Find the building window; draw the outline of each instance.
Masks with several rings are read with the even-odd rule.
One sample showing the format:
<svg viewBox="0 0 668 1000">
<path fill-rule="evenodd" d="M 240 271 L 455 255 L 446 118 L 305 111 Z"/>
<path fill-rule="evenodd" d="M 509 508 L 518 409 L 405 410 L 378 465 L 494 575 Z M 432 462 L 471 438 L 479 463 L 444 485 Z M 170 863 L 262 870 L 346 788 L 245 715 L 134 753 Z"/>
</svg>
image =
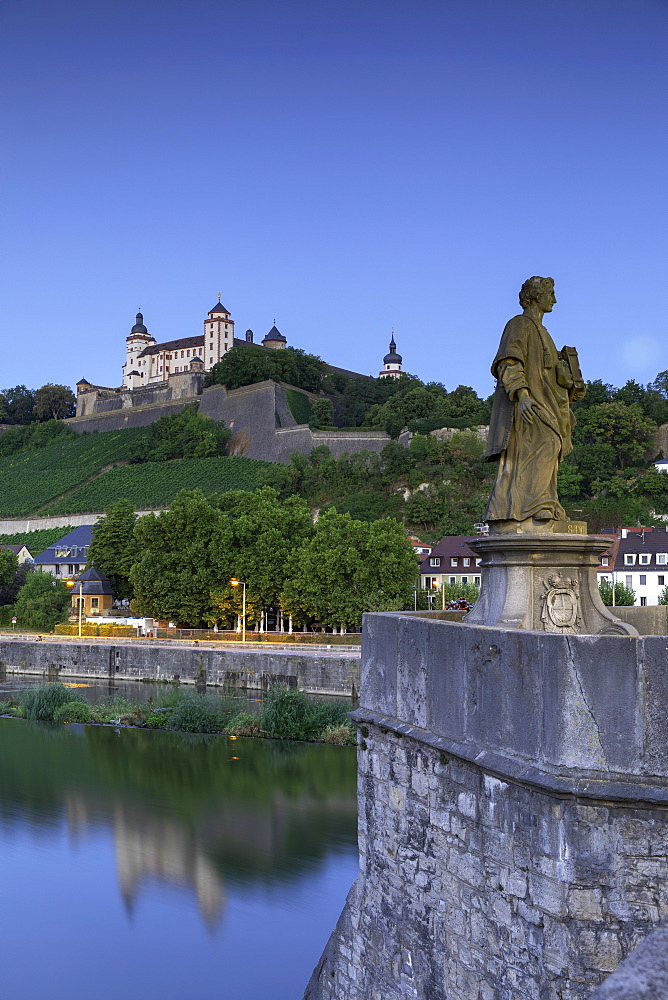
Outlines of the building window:
<svg viewBox="0 0 668 1000">
<path fill-rule="evenodd" d="M 656 559 L 657 564 L 662 565 L 666 565 L 666 554 L 664 553 L 659 553 L 661 554 L 657 554 Z"/>
<path fill-rule="evenodd" d="M 646 575 L 640 575 L 639 578 L 639 585 L 641 586 L 645 586 L 647 581 L 647 579 Z"/>
<path fill-rule="evenodd" d="M 476 567 L 480 566 L 482 562 L 482 559 L 480 558 L 476 558 L 475 563 Z"/>
<path fill-rule="evenodd" d="M 475 585 L 479 587 L 481 582 L 481 578 L 479 577 L 474 577 L 474 581 Z"/>
<path fill-rule="evenodd" d="M 660 574 L 657 578 L 657 582 L 659 586 L 664 586 L 665 584 L 665 576 Z"/>
<path fill-rule="evenodd" d="M 431 557 L 430 560 L 430 566 L 435 567 L 440 567 L 441 562 L 440 557 Z"/>
<path fill-rule="evenodd" d="M 451 557 L 450 563 L 452 568 L 453 567 L 457 567 L 458 563 L 457 558 L 455 557 Z"/>
<path fill-rule="evenodd" d="M 91 598 L 91 608 L 96 611 L 99 607 L 99 598 L 95 597 Z"/>
<path fill-rule="evenodd" d="M 643 607 L 647 606 L 647 598 L 643 596 L 641 597 L 640 598 L 640 606 L 644 606 Z"/>
<path fill-rule="evenodd" d="M 650 561 L 650 555 L 648 554 L 641 554 L 639 558 L 640 564 L 645 565 L 649 565 Z"/>
<path fill-rule="evenodd" d="M 632 587 L 632 576 L 628 574 L 625 578 L 626 582 L 626 586 L 630 588 Z"/>
<path fill-rule="evenodd" d="M 190 357 L 190 351 L 188 350 L 186 350 L 186 357 Z"/>
<path fill-rule="evenodd" d="M 462 584 L 468 584 L 468 578 L 467 576 L 463 576 L 462 579 Z"/>
<path fill-rule="evenodd" d="M 181 354 L 181 358 L 184 358 L 184 352 L 182 349 Z"/>
<path fill-rule="evenodd" d="M 55 575 L 60 575 L 61 569 L 60 565 L 58 564 L 56 564 L 55 569 Z"/>
<path fill-rule="evenodd" d="M 468 557 L 464 557 L 463 561 L 463 565 L 466 567 L 470 566 L 471 562 L 470 558 Z"/>
<path fill-rule="evenodd" d="M 635 554 L 624 554 L 624 565 L 635 565 Z"/>
<path fill-rule="evenodd" d="M 603 556 L 601 560 L 601 565 L 605 567 L 609 566 L 609 557 L 605 556 Z"/>
<path fill-rule="evenodd" d="M 456 582 L 456 578 L 453 576 L 452 575 L 449 579 L 449 583 L 451 584 L 455 584 Z"/>
</svg>

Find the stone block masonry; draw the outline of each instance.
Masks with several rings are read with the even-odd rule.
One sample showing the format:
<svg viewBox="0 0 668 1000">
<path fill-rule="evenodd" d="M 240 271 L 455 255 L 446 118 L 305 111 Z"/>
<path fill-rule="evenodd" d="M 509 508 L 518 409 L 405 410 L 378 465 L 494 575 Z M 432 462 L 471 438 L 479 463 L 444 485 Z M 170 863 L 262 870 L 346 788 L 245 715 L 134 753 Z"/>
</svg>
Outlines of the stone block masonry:
<svg viewBox="0 0 668 1000">
<path fill-rule="evenodd" d="M 136 644 L 131 642 L 41 641 L 0 638 L 0 671 L 62 679 L 85 678 L 127 680 L 178 680 L 183 683 L 203 683 L 254 690 L 267 690 L 274 682 L 283 682 L 312 694 L 354 696 L 359 692 L 359 651 L 249 649 L 239 648 L 209 648 L 201 646 L 184 646 L 169 642 Z"/>
<path fill-rule="evenodd" d="M 564 636 L 479 627 L 399 614 L 366 616 L 360 706 L 354 715 L 359 727 L 359 821 L 360 875 L 304 996 L 310 1000 L 581 1000 L 592 996 L 609 975 L 668 914 L 668 773 L 666 637 Z"/>
</svg>

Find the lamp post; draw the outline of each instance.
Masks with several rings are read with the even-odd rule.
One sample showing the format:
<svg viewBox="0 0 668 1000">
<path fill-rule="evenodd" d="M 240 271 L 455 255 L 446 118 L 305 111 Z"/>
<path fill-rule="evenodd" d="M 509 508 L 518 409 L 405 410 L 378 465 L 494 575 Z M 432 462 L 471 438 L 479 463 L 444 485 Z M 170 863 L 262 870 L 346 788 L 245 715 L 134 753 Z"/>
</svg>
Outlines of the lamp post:
<svg viewBox="0 0 668 1000">
<path fill-rule="evenodd" d="M 229 581 L 231 586 L 237 587 L 242 586 L 243 587 L 242 606 L 242 642 L 246 642 L 246 583 L 233 578 Z"/>
<path fill-rule="evenodd" d="M 83 602 L 82 593 L 83 581 L 79 580 L 78 617 L 78 637 L 81 638 L 82 634 L 82 618 Z M 66 585 L 69 587 L 73 587 L 76 585 L 76 581 L 66 581 Z"/>
</svg>

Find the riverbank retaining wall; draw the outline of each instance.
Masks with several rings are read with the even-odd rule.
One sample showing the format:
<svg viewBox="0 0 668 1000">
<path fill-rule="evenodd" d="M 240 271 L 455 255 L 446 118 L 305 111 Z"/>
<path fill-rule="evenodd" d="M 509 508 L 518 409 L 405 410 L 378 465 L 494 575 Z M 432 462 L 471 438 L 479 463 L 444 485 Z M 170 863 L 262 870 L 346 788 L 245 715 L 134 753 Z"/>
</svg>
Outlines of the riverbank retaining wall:
<svg viewBox="0 0 668 1000">
<path fill-rule="evenodd" d="M 668 913 L 668 638 L 566 635 L 478 627 L 403 614 L 366 615 L 360 705 L 354 716 L 359 726 L 359 821 L 360 875 L 304 997 L 311 1000 L 586 1000 Z"/>
<path fill-rule="evenodd" d="M 0 672 L 43 676 L 50 679 L 86 678 L 126 680 L 178 681 L 182 683 L 205 684 L 254 690 L 267 690 L 273 683 L 282 682 L 314 694 L 348 696 L 356 697 L 359 690 L 360 664 L 359 654 L 325 650 L 265 650 L 236 648 L 224 649 L 164 644 L 141 644 L 104 642 L 98 640 L 94 643 L 17 640 L 0 640 Z"/>
</svg>

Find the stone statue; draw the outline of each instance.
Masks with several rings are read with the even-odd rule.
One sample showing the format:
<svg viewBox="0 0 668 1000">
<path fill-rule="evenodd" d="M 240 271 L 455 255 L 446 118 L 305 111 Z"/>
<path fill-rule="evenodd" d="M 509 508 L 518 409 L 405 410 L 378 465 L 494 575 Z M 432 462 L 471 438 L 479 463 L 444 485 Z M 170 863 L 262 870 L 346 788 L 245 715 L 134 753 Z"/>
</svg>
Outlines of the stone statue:
<svg viewBox="0 0 668 1000">
<path fill-rule="evenodd" d="M 519 295 L 523 313 L 512 318 L 505 327 L 499 349 L 490 370 L 497 380 L 485 458 L 490 461 L 499 460 L 499 467 L 485 515 L 492 534 L 553 532 L 554 523 L 566 517 L 557 495 L 557 473 L 559 462 L 572 450 L 571 433 L 575 420 L 569 403 L 583 398 L 585 391 L 575 349 L 564 347 L 560 353 L 542 322 L 544 314 L 551 311 L 556 302 L 553 279 L 535 276 L 524 282 Z"/>
</svg>

